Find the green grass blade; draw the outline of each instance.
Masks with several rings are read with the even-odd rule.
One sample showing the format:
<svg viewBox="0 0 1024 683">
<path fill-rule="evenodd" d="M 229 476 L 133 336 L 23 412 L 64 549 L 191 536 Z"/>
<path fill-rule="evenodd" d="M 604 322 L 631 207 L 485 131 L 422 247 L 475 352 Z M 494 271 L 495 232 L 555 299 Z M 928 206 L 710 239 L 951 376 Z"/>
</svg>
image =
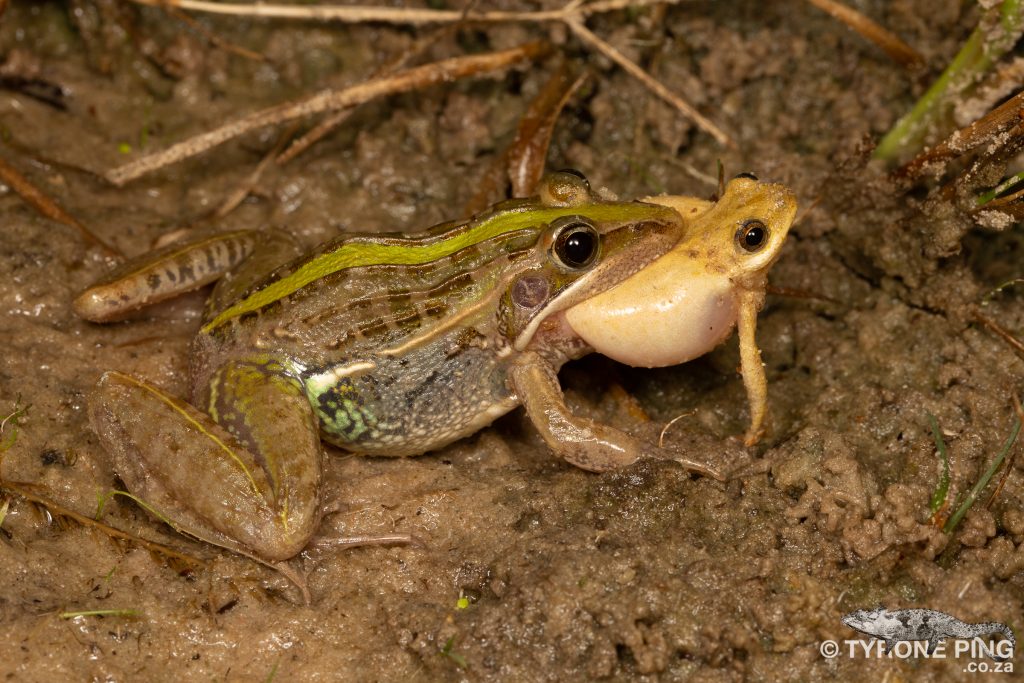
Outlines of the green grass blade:
<svg viewBox="0 0 1024 683">
<path fill-rule="evenodd" d="M 950 485 L 950 463 L 947 449 L 939 429 L 939 426 L 935 417 L 930 412 L 927 413 L 936 447 L 943 465 L 943 471 L 938 484 L 930 499 L 930 510 L 933 515 L 938 512 L 942 508 L 946 501 Z"/>
<path fill-rule="evenodd" d="M 953 98 L 972 86 L 1014 45 L 1024 29 L 1024 7 L 1021 0 L 1003 0 L 998 9 L 999 30 L 986 35 L 984 17 L 949 65 L 909 112 L 901 118 L 883 138 L 874 152 L 874 157 L 889 161 L 894 161 L 919 149 L 925 136 L 934 125 L 947 114 Z"/>
<path fill-rule="evenodd" d="M 943 527 L 943 532 L 951 533 L 967 513 L 1003 462 L 1016 440 L 1021 429 L 1022 424 L 1021 419 L 1016 418 L 1012 431 L 1002 449 L 979 480 L 970 491 L 956 511 L 947 521 Z"/>
<path fill-rule="evenodd" d="M 94 518 L 97 522 L 102 518 L 107 502 L 115 496 L 122 496 L 130 499 L 147 511 L 152 515 L 172 528 L 177 528 L 173 522 L 166 516 L 142 499 L 126 491 L 116 490 L 112 490 L 107 493 L 102 495 L 98 495 L 97 509 Z"/>
</svg>

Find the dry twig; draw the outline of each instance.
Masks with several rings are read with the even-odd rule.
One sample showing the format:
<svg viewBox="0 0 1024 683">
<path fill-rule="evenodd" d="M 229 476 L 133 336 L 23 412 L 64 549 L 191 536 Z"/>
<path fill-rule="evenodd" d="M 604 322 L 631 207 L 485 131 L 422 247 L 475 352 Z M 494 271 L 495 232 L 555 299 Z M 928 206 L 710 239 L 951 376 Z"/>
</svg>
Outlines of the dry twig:
<svg viewBox="0 0 1024 683">
<path fill-rule="evenodd" d="M 806 0 L 811 4 L 842 22 L 866 39 L 874 43 L 881 49 L 887 53 L 891 59 L 908 68 L 914 68 L 920 66 L 924 61 L 923 57 L 915 50 L 893 33 L 859 12 L 835 0 Z"/>
<path fill-rule="evenodd" d="M 350 107 L 333 113 L 325 117 L 319 124 L 289 145 L 287 149 L 279 154 L 275 160 L 278 165 L 286 164 L 328 134 L 346 120 L 351 114 L 354 107 Z M 378 77 L 392 75 L 404 67 L 415 56 L 423 52 L 433 45 L 457 25 L 453 24 L 436 31 L 418 40 L 394 59 L 379 69 L 372 77 Z"/>
<path fill-rule="evenodd" d="M 1009 332 L 993 320 L 977 312 L 972 315 L 974 320 L 990 330 L 1002 339 L 1009 345 L 1024 359 L 1024 344 Z"/>
<path fill-rule="evenodd" d="M 513 197 L 524 197 L 532 195 L 546 167 L 546 157 L 555 125 L 565 105 L 586 80 L 587 76 L 585 72 L 574 77 L 564 68 L 556 72 L 544 87 L 521 118 L 514 141 L 507 153 L 507 170 L 511 183 Z"/>
<path fill-rule="evenodd" d="M 521 22 L 531 23 L 562 22 L 582 41 L 596 49 L 616 63 L 658 96 L 670 104 L 724 146 L 734 147 L 734 143 L 726 133 L 618 50 L 591 32 L 584 25 L 585 19 L 592 15 L 625 9 L 656 5 L 675 4 L 682 0 L 599 0 L 586 4 L 581 0 L 570 0 L 560 9 L 528 12 L 461 10 L 443 10 L 391 7 L 312 5 L 287 5 L 217 2 L 205 0 L 130 0 L 138 4 L 167 7 L 236 16 L 362 23 L 372 22 L 407 25 L 468 22 L 484 23 Z"/>
<path fill-rule="evenodd" d="M 281 135 L 271 151 L 265 155 L 257 165 L 229 194 L 214 213 L 214 217 L 221 218 L 226 216 L 245 200 L 259 181 L 263 173 L 270 164 L 274 162 L 280 163 L 277 155 L 282 152 L 297 129 L 297 123 L 293 123 Z"/>
<path fill-rule="evenodd" d="M 894 176 L 903 178 L 912 179 L 928 171 L 941 172 L 943 162 L 966 153 L 992 140 L 997 136 L 1021 122 L 1021 118 L 1024 113 L 1024 92 L 1021 92 L 973 123 L 955 132 L 940 144 L 926 150 L 894 172 Z"/>
<path fill-rule="evenodd" d="M 521 117 L 513 141 L 494 157 L 486 170 L 480 174 L 476 183 L 476 192 L 464 207 L 462 215 L 474 215 L 507 196 L 511 180 L 511 197 L 522 197 L 532 194 L 544 170 L 551 135 L 560 113 L 568 100 L 585 79 L 583 73 L 573 81 L 564 60 L 560 60 L 549 79 L 529 104 Z"/>
<path fill-rule="evenodd" d="M 327 115 L 313 128 L 297 139 L 292 139 L 298 127 L 297 122 L 293 123 L 280 137 L 276 145 L 268 152 L 247 177 L 243 179 L 221 204 L 214 215 L 218 217 L 224 217 L 232 211 L 248 196 L 271 163 L 282 167 L 332 131 L 349 117 L 356 107 L 352 106 Z M 419 40 L 397 57 L 374 73 L 371 77 L 391 75 L 406 65 L 411 58 L 431 46 L 443 35 L 456 26 L 453 24 L 433 33 L 425 38 Z"/>
<path fill-rule="evenodd" d="M 843 306 L 843 302 L 827 296 L 806 289 L 775 286 L 770 284 L 766 286 L 766 292 L 770 294 L 791 298 L 803 299 L 820 301 Z"/>
<path fill-rule="evenodd" d="M 676 4 L 682 0 L 602 0 L 584 5 L 578 0 L 574 0 L 562 8 L 543 11 L 486 11 L 440 10 L 421 8 L 327 5 L 282 5 L 270 3 L 216 2 L 205 0 L 130 0 L 137 4 L 164 7 L 173 7 L 185 10 L 224 15 L 299 20 L 350 23 L 378 23 L 414 25 L 468 21 L 490 23 L 563 21 L 572 17 L 584 17 L 623 9 L 664 4 Z"/>
<path fill-rule="evenodd" d="M 45 497 L 33 493 L 19 484 L 9 481 L 1 481 L 0 487 L 26 500 L 42 506 L 53 514 L 68 518 L 81 525 L 96 529 L 108 536 L 136 544 L 150 551 L 187 564 L 191 566 L 204 565 L 205 560 L 176 551 L 164 545 L 147 540 L 127 532 L 115 528 L 80 514 Z"/>
<path fill-rule="evenodd" d="M 282 104 L 259 111 L 174 145 L 162 151 L 143 157 L 107 172 L 105 177 L 112 183 L 119 186 L 165 166 L 199 154 L 247 132 L 267 126 L 326 111 L 338 110 L 383 96 L 431 86 L 445 81 L 504 68 L 518 61 L 535 57 L 548 50 L 544 44 L 535 42 L 507 50 L 485 54 L 453 58 L 408 69 L 390 76 L 373 79 L 342 90 L 329 90 L 300 101 Z"/>
<path fill-rule="evenodd" d="M 674 93 L 611 45 L 586 28 L 580 19 L 567 19 L 566 23 L 578 38 L 596 49 L 623 68 L 628 73 L 636 78 L 649 89 L 696 123 L 701 128 L 711 135 L 723 146 L 735 147 L 735 143 L 722 130 Z"/>
<path fill-rule="evenodd" d="M 1002 491 L 1011 471 L 1014 469 L 1014 462 L 1019 449 L 1013 450 L 1006 462 L 999 480 L 997 484 L 985 505 L 986 509 L 990 508 Z M 1019 421 L 1024 422 L 1024 410 L 1019 399 L 1016 394 L 1012 394 L 1012 400 L 1015 412 Z"/>
<path fill-rule="evenodd" d="M 102 240 L 83 224 L 60 207 L 41 190 L 33 184 L 18 171 L 4 160 L 0 158 L 0 180 L 10 186 L 22 199 L 39 213 L 45 217 L 75 229 L 89 242 L 99 247 L 109 256 L 123 256 L 119 251 Z"/>
<path fill-rule="evenodd" d="M 172 16 L 180 20 L 193 30 L 200 34 L 213 45 L 244 58 L 256 61 L 267 61 L 265 56 L 225 40 L 214 33 L 183 11 L 172 6 L 168 6 L 164 9 Z"/>
<path fill-rule="evenodd" d="M 981 4 L 981 17 L 978 25 L 950 63 L 909 112 L 899 119 L 880 141 L 874 151 L 873 157 L 887 161 L 895 161 L 918 149 L 934 127 L 940 126 L 956 100 L 973 89 L 975 85 L 1003 55 L 1013 47 L 1024 32 L 1024 2 L 1020 0 L 997 0 Z"/>
</svg>

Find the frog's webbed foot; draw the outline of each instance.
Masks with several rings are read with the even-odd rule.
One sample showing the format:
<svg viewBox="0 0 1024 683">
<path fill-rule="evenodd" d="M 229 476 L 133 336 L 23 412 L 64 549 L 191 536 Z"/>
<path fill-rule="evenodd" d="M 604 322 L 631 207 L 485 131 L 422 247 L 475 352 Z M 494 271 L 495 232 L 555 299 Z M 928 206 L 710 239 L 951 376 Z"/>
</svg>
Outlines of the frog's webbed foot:
<svg viewBox="0 0 1024 683">
<path fill-rule="evenodd" d="M 556 454 L 577 467 L 596 472 L 601 472 L 630 465 L 642 456 L 676 461 L 686 468 L 717 480 L 725 480 L 721 474 L 708 466 L 683 457 L 679 454 L 635 438 L 619 430 L 573 414 L 566 404 L 554 369 L 537 354 L 525 353 L 515 362 L 510 372 L 511 382 L 530 419 L 548 445 Z"/>
<path fill-rule="evenodd" d="M 300 552 L 319 524 L 318 492 L 322 469 L 322 453 L 315 418 L 306 398 L 289 389 L 282 378 L 259 377 L 252 364 L 244 364 L 248 373 L 237 373 L 236 382 L 221 381 L 219 397 L 234 410 L 221 415 L 225 428 L 185 403 L 140 380 L 115 372 L 106 372 L 89 401 L 90 420 L 126 487 L 149 511 L 179 531 L 274 566 Z M 232 392 L 244 388 L 245 402 Z"/>
</svg>

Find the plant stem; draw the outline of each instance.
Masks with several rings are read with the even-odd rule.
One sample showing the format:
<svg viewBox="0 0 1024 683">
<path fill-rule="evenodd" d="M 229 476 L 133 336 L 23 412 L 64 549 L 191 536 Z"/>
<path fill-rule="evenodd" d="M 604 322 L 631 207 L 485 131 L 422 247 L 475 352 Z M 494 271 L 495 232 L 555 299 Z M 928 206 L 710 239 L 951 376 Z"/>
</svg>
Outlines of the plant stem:
<svg viewBox="0 0 1024 683">
<path fill-rule="evenodd" d="M 1002 449 L 979 480 L 972 488 L 963 502 L 956 511 L 947 521 L 943 527 L 943 533 L 951 533 L 956 527 L 972 506 L 987 485 L 998 468 L 1002 464 L 1014 443 L 1021 429 L 1022 423 L 1018 416 L 1015 420 L 1013 429 Z"/>
<path fill-rule="evenodd" d="M 934 440 L 943 465 L 943 471 L 938 484 L 930 500 L 930 511 L 934 515 L 940 511 L 945 505 L 948 494 L 951 478 L 949 456 L 936 419 L 930 412 L 927 415 L 929 420 Z"/>
<path fill-rule="evenodd" d="M 997 8 L 993 8 L 984 14 L 973 32 L 949 65 L 909 112 L 901 118 L 883 138 L 874 152 L 875 158 L 894 161 L 918 150 L 929 131 L 948 111 L 953 99 L 974 85 L 986 71 L 1014 45 L 1024 29 L 1024 14 L 1021 0 L 1004 0 Z M 992 21 L 994 12 L 998 12 L 998 20 Z"/>
</svg>

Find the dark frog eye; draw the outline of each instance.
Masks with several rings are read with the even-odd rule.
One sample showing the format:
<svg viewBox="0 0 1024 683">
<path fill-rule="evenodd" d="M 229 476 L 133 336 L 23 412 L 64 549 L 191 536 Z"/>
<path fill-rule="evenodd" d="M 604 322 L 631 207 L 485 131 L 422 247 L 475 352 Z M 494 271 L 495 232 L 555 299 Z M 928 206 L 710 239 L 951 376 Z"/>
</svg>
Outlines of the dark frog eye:
<svg viewBox="0 0 1024 683">
<path fill-rule="evenodd" d="M 758 251 L 766 245 L 768 241 L 769 232 L 768 228 L 761 220 L 755 219 L 745 221 L 736 232 L 736 240 L 739 246 L 748 252 L 752 253 Z"/>
<path fill-rule="evenodd" d="M 559 231 L 555 239 L 552 250 L 555 257 L 559 263 L 571 269 L 582 269 L 590 265 L 595 261 L 599 251 L 600 243 L 600 237 L 596 229 L 590 224 L 580 218 L 573 218 Z"/>
</svg>

